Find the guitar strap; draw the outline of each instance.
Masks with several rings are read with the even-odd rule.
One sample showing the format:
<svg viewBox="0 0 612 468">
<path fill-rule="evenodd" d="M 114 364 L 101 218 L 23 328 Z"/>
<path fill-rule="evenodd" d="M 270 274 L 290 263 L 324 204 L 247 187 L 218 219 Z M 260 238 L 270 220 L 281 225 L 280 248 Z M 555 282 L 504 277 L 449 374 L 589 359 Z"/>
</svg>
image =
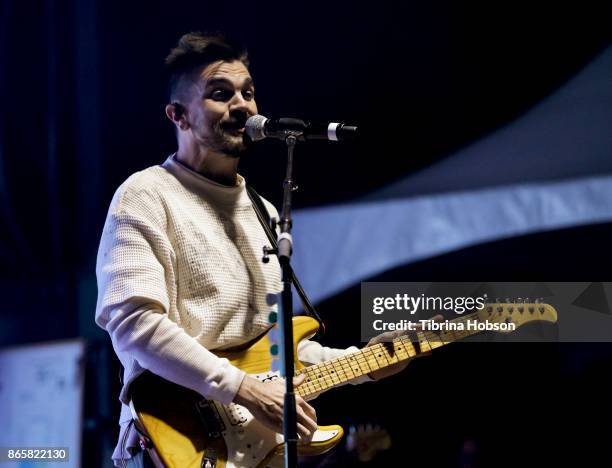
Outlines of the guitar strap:
<svg viewBox="0 0 612 468">
<path fill-rule="evenodd" d="M 253 205 L 253 207 L 272 247 L 276 249 L 278 248 L 276 235 L 273 233 L 271 225 L 271 218 L 267 209 L 264 204 L 262 199 L 258 193 L 249 185 L 246 186 L 248 195 Z M 291 271 L 291 280 L 299 296 L 305 311 L 319 323 L 320 329 L 324 334 L 325 330 L 325 326 L 321 318 L 306 294 L 290 264 L 289 268 Z"/>
</svg>

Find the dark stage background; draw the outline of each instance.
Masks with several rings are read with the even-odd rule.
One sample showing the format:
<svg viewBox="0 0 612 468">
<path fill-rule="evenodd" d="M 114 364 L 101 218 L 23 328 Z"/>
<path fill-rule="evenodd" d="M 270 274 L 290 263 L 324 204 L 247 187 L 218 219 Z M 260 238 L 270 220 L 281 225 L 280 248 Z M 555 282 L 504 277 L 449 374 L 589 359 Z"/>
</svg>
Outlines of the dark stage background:
<svg viewBox="0 0 612 468">
<path fill-rule="evenodd" d="M 514 120 L 555 91 L 611 43 L 605 2 L 473 1 L 379 2 L 130 2 L 83 0 L 34 2 L 0 1 L 0 270 L 1 311 L 0 340 L 3 346 L 78 337 L 88 340 L 83 466 L 106 466 L 116 435 L 118 367 L 107 336 L 93 321 L 96 297 L 95 262 L 98 240 L 113 192 L 131 173 L 164 160 L 174 149 L 173 131 L 163 112 L 166 91 L 163 58 L 181 35 L 189 30 L 223 31 L 248 45 L 260 113 L 271 116 L 294 116 L 316 120 L 337 119 L 360 124 L 364 137 L 356 144 L 337 145 L 318 143 L 298 148 L 296 209 L 353 200 L 447 156 Z M 389 431 L 393 446 L 373 459 L 372 465 L 497 466 L 554 465 L 574 454 L 581 466 L 602 448 L 593 426 L 611 416 L 604 381 L 612 363 L 612 346 L 604 344 L 463 345 L 454 346 L 413 364 L 407 372 L 376 385 L 337 389 L 316 401 L 320 423 L 378 423 Z M 402 281 L 476 281 L 487 271 L 486 281 L 612 281 L 611 224 L 599 224 L 480 245 L 389 271 L 374 279 Z M 265 141 L 242 158 L 241 174 L 278 207 L 285 161 L 282 145 Z M 329 325 L 324 344 L 345 347 L 359 340 L 359 285 L 321 303 L 318 309 Z M 356 462 L 340 452 L 326 462 L 341 466 Z M 538 266 L 525 271 L 525 262 Z"/>
</svg>

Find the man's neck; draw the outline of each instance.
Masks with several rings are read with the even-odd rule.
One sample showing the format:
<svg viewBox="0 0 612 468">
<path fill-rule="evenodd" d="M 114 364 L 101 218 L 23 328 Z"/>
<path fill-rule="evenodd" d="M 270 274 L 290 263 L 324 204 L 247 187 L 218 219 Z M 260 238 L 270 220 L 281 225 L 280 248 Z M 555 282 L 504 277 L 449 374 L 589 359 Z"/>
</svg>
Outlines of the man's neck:
<svg viewBox="0 0 612 468">
<path fill-rule="evenodd" d="M 217 183 L 228 186 L 235 186 L 238 180 L 237 175 L 238 158 L 229 156 L 225 154 L 206 149 L 199 149 L 195 151 L 189 151 L 179 148 L 176 154 L 176 159 L 182 164 L 188 167 L 192 170 Z"/>
</svg>

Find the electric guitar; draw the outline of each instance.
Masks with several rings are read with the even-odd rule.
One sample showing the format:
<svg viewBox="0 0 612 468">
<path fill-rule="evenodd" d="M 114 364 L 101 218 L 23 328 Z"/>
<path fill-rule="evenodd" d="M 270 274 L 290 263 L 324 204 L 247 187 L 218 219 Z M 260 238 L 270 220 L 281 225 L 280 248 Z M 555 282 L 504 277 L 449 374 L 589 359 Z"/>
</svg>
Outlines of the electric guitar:
<svg viewBox="0 0 612 468">
<path fill-rule="evenodd" d="M 234 468 L 255 467 L 262 468 L 283 466 L 284 443 L 282 434 L 269 429 L 254 418 L 246 408 L 233 403 L 226 405 L 204 398 L 198 393 L 165 380 L 146 371 L 131 384 L 131 407 L 136 427 L 141 434 L 141 442 L 158 466 L 172 468 Z M 305 379 L 295 392 L 305 398 L 315 395 L 356 378 L 399 362 L 416 358 L 437 348 L 480 332 L 468 327 L 455 327 L 463 330 L 434 332 L 426 331 L 411 332 L 388 343 L 380 343 L 323 363 L 306 367 L 296 359 L 296 375 L 305 374 Z M 474 321 L 504 324 L 512 323 L 517 327 L 535 321 L 557 322 L 557 312 L 551 305 L 539 303 L 519 304 L 486 304 L 484 308 L 448 322 L 461 322 Z M 271 371 L 270 341 L 267 332 L 245 350 L 234 352 L 218 352 L 218 356 L 227 358 L 231 363 L 261 381 L 269 381 L 280 378 L 278 372 Z M 338 444 L 344 434 L 341 426 L 319 426 L 310 441 L 299 444 L 299 456 L 322 455 Z M 313 336 L 319 327 L 312 317 L 293 317 L 295 357 L 298 343 Z"/>
</svg>

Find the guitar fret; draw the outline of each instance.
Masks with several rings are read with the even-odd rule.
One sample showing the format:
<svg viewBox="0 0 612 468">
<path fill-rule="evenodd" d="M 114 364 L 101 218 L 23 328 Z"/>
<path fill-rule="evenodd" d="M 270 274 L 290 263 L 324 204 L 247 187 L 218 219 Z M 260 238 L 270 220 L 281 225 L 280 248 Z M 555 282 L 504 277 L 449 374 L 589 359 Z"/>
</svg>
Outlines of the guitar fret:
<svg viewBox="0 0 612 468">
<path fill-rule="evenodd" d="M 322 390 L 322 389 L 315 375 L 315 369 L 311 368 L 315 366 L 306 367 L 296 373 L 296 375 L 305 374 L 306 376 L 304 383 L 297 389 L 297 393 L 301 396 L 309 394 L 315 393 Z M 320 387 L 317 390 L 317 384 Z"/>
<path fill-rule="evenodd" d="M 367 374 L 371 372 L 372 370 L 369 365 L 362 349 L 357 353 L 355 353 L 355 359 L 360 369 L 363 373 L 363 374 Z"/>
<path fill-rule="evenodd" d="M 410 338 L 406 335 L 393 339 L 392 345 L 380 343 L 323 363 L 311 366 L 304 371 L 310 379 L 307 383 L 306 394 L 319 392 L 361 376 L 411 358 L 419 354 Z M 418 331 L 416 335 L 419 344 L 420 352 L 427 352 L 449 343 L 469 334 L 450 331 L 441 333 Z"/>
<path fill-rule="evenodd" d="M 379 344 L 379 348 L 380 352 L 382 352 L 385 357 L 387 361 L 388 365 L 396 364 L 401 361 L 398 356 L 395 352 L 395 346 L 393 342 L 392 342 L 387 345 L 383 343 Z"/>
<path fill-rule="evenodd" d="M 310 393 L 314 393 L 317 391 L 316 386 L 317 381 L 316 380 L 313 375 L 312 370 L 309 370 L 309 368 L 305 368 L 306 379 L 303 385 L 305 384 L 308 389 L 310 390 Z"/>
<path fill-rule="evenodd" d="M 434 332 L 424 332 L 424 337 L 425 335 L 430 350 L 432 350 L 447 344 L 451 342 L 450 340 L 444 340 L 442 336 L 443 334 L 448 335 L 453 333 L 449 331 L 447 332 L 442 332 L 438 333 Z"/>
<path fill-rule="evenodd" d="M 359 352 L 354 352 L 356 353 L 351 353 L 343 357 L 347 363 L 347 365 L 351 368 L 353 373 L 355 376 L 359 376 L 364 374 L 364 372 L 359 363 L 357 359 L 357 355 L 361 353 Z"/>
<path fill-rule="evenodd" d="M 351 375 L 347 372 L 350 372 L 350 368 L 347 369 L 342 360 L 342 356 L 334 359 L 333 363 L 334 367 L 336 370 L 336 374 L 340 379 L 343 383 L 352 379 Z"/>
<path fill-rule="evenodd" d="M 337 375 L 335 375 L 335 371 L 334 367 L 331 363 L 331 361 L 326 361 L 325 365 L 328 371 L 328 374 L 334 384 L 338 384 L 341 383 Z M 331 372 L 330 370 L 331 367 Z M 336 380 L 335 382 L 333 381 Z"/>
<path fill-rule="evenodd" d="M 406 335 L 393 340 L 392 349 L 380 343 L 353 353 L 322 363 L 304 369 L 310 379 L 305 390 L 299 394 L 310 394 L 320 392 L 327 389 L 358 377 L 413 357 L 418 354 L 413 344 Z M 422 352 L 437 348 L 445 343 L 434 340 L 437 336 L 432 335 L 426 336 L 422 331 L 418 335 Z"/>
<path fill-rule="evenodd" d="M 372 347 L 374 352 L 376 356 L 378 361 L 384 360 L 382 367 L 385 367 L 390 365 L 395 364 L 399 361 L 396 355 L 389 350 L 389 345 L 385 345 L 384 343 L 380 343 Z"/>
<path fill-rule="evenodd" d="M 393 349 L 394 353 L 398 358 L 400 360 L 404 360 L 410 357 L 408 353 L 399 340 L 395 340 L 391 343 L 393 344 Z"/>
<path fill-rule="evenodd" d="M 393 342 L 393 346 L 396 354 L 399 358 L 400 360 L 404 360 L 409 358 L 410 356 L 409 354 L 403 345 L 400 340 L 394 340 Z"/>
<path fill-rule="evenodd" d="M 361 374 L 357 375 L 353 370 L 346 356 L 341 356 L 340 361 L 342 364 L 343 368 L 346 374 L 347 370 L 350 374 L 348 378 L 350 380 L 360 376 Z"/>
<path fill-rule="evenodd" d="M 347 374 L 347 370 L 343 364 L 341 356 L 333 360 L 333 364 L 335 369 L 336 369 L 336 375 L 341 376 L 341 381 L 344 382 L 351 380 L 351 377 Z"/>
<path fill-rule="evenodd" d="M 414 358 L 420 354 L 429 352 L 437 348 L 481 332 L 476 329 L 465 328 L 461 330 L 455 330 L 427 331 L 421 330 L 403 335 L 388 343 L 380 343 L 317 365 L 311 366 L 303 371 L 307 376 L 308 381 L 301 387 L 300 394 L 320 392 L 332 387 L 408 359 Z M 486 318 L 502 320 L 502 314 L 505 304 L 497 304 L 497 309 L 493 313 L 484 309 L 452 320 L 450 322 L 466 324 L 470 320 L 480 321 Z M 492 305 L 486 305 L 491 309 Z"/>
<path fill-rule="evenodd" d="M 317 365 L 318 371 L 318 381 L 323 391 L 324 390 L 333 386 L 333 380 L 330 375 L 327 367 L 327 363 L 324 362 Z"/>
<path fill-rule="evenodd" d="M 424 333 L 422 331 L 418 331 L 420 332 L 417 332 L 417 338 L 419 342 L 421 350 L 421 352 L 428 352 L 432 350 L 432 346 L 431 348 L 429 341 L 426 338 Z"/>
<path fill-rule="evenodd" d="M 408 357 L 413 357 L 417 355 L 418 354 L 414 346 L 414 345 L 408 336 L 402 336 L 397 339 L 406 350 Z"/>
<path fill-rule="evenodd" d="M 315 391 L 321 391 L 328 388 L 345 382 L 352 379 L 360 376 L 369 371 L 371 367 L 368 364 L 366 359 L 364 359 L 363 352 L 359 351 L 330 361 L 309 367 L 307 372 L 312 375 L 312 384 L 316 387 L 317 384 L 320 388 Z M 358 367 L 351 367 L 356 364 Z M 363 364 L 366 366 L 365 372 Z M 360 360 L 359 355 L 362 355 Z M 313 390 L 311 393 L 315 393 Z"/>
<path fill-rule="evenodd" d="M 322 383 L 321 378 L 322 374 L 324 377 L 324 370 L 323 368 L 322 370 L 320 365 L 315 365 L 317 366 L 311 366 L 312 368 L 313 379 L 319 387 L 316 391 L 322 391 L 329 387 L 327 386 L 326 386 L 324 380 Z"/>
<path fill-rule="evenodd" d="M 375 370 L 379 370 L 381 368 L 380 364 L 376 358 L 376 356 L 371 347 L 367 347 L 363 350 L 366 357 L 367 361 L 371 368 Z M 370 364 L 373 359 L 373 365 Z"/>
</svg>

